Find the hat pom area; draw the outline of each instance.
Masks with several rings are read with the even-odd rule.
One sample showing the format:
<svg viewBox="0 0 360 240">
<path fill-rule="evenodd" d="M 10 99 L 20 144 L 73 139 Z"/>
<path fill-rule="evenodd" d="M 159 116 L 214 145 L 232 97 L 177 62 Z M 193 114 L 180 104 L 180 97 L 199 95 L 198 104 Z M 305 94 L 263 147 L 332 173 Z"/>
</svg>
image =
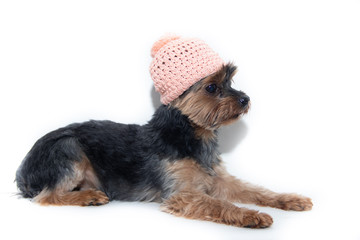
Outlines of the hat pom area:
<svg viewBox="0 0 360 240">
<path fill-rule="evenodd" d="M 170 42 L 174 40 L 176 40 L 180 38 L 181 37 L 173 34 L 168 34 L 166 35 L 165 35 L 160 39 L 156 42 L 154 43 L 151 49 L 151 57 L 154 57 L 159 50 L 165 45 Z"/>
</svg>

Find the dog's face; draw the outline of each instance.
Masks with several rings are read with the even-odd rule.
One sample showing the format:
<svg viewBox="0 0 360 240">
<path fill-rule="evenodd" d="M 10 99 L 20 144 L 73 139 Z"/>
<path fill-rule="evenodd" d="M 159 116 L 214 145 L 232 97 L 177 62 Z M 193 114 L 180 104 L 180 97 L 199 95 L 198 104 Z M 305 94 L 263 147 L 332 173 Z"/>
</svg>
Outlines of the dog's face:
<svg viewBox="0 0 360 240">
<path fill-rule="evenodd" d="M 236 66 L 231 64 L 223 65 L 223 68 L 217 72 L 203 79 L 195 84 L 185 92 L 177 99 L 172 102 L 171 105 L 177 108 L 195 124 L 202 128 L 210 130 L 214 130 L 223 125 L 232 123 L 249 110 L 250 103 L 250 99 L 244 92 L 236 90 L 231 87 L 232 79 L 236 72 Z"/>
</svg>

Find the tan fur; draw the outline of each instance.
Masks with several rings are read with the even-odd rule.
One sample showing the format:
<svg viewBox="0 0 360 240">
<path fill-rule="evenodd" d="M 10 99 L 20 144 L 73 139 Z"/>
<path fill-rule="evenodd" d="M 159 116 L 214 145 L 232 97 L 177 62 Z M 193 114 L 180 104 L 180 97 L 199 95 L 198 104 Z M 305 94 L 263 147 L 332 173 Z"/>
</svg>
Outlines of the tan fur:
<svg viewBox="0 0 360 240">
<path fill-rule="evenodd" d="M 273 192 L 262 187 L 243 182 L 230 175 L 222 165 L 218 165 L 220 166 L 215 167 L 216 176 L 215 177 L 214 184 L 211 190 L 210 195 L 217 198 L 225 199 L 232 202 L 250 203 L 255 204 L 262 206 L 266 206 L 283 209 L 284 210 L 294 210 L 298 211 L 309 210 L 312 208 L 312 204 L 311 199 L 295 194 L 281 194 Z"/>
<path fill-rule="evenodd" d="M 84 156 L 81 161 L 74 164 L 73 169 L 73 173 L 63 179 L 61 183 L 57 184 L 56 188 L 52 190 L 45 189 L 38 194 L 34 199 L 34 201 L 42 205 L 77 205 L 81 206 L 96 205 L 100 205 L 108 203 L 109 200 L 105 194 L 97 189 L 101 186 L 91 165 L 89 160 Z M 80 191 L 73 191 L 76 187 Z"/>
<path fill-rule="evenodd" d="M 296 211 L 309 210 L 313 207 L 310 199 L 294 194 L 278 194 L 266 189 L 242 182 L 229 174 L 222 165 L 216 166 L 214 175 L 207 172 L 192 159 L 182 159 L 168 165 L 167 170 L 169 177 L 173 179 L 173 193 L 171 197 L 163 202 L 161 210 L 172 214 L 189 218 L 205 220 L 237 226 L 248 226 L 257 228 L 270 226 L 272 222 L 271 217 L 266 214 L 242 208 L 238 208 L 230 202 L 254 203 L 258 205 L 279 208 L 286 210 L 298 210 Z"/>
<path fill-rule="evenodd" d="M 108 203 L 109 201 L 108 197 L 102 192 L 98 190 L 92 189 L 87 190 L 77 191 L 72 192 L 56 190 L 54 191 L 43 190 L 34 200 L 38 203 L 42 205 L 74 205 L 78 206 L 101 205 Z"/>
<path fill-rule="evenodd" d="M 213 131 L 203 128 L 202 128 L 195 126 L 194 125 L 195 132 L 195 136 L 199 139 L 201 139 L 207 142 L 210 140 L 216 139 L 214 138 L 216 137 Z"/>
<path fill-rule="evenodd" d="M 204 171 L 202 167 L 197 164 L 193 159 L 185 159 L 179 160 L 168 164 L 166 171 L 170 178 L 174 181 L 173 188 L 173 192 L 198 192 L 205 193 L 209 192 L 213 184 L 213 178 L 209 174 Z"/>
<path fill-rule="evenodd" d="M 312 204 L 311 199 L 295 194 L 279 194 L 258 186 L 243 182 L 230 175 L 221 164 L 213 166 L 213 172 L 208 172 L 199 165 L 192 159 L 187 158 L 170 163 L 166 169 L 170 179 L 171 179 L 172 193 L 168 199 L 163 202 L 162 206 L 162 210 L 178 216 L 183 216 L 189 218 L 207 220 L 236 226 L 263 227 L 267 227 L 272 224 L 272 220 L 269 215 L 246 209 L 237 207 L 230 202 L 249 203 L 288 210 L 304 211 L 312 209 Z M 177 108 L 185 115 L 189 118 L 195 130 L 195 136 L 205 142 L 216 138 L 214 131 L 221 126 L 230 124 L 237 120 L 240 116 L 248 112 L 250 105 L 250 101 L 246 108 L 242 108 L 237 99 L 231 96 L 219 97 L 222 93 L 215 95 L 209 93 L 204 89 L 211 84 L 215 84 L 220 87 L 226 75 L 226 69 L 224 68 L 216 73 L 207 77 L 193 86 L 187 92 L 171 103 L 172 106 Z M 235 73 L 235 72 L 230 76 L 230 80 Z"/>
<path fill-rule="evenodd" d="M 196 219 L 210 221 L 240 227 L 264 228 L 270 226 L 274 220 L 267 214 L 244 208 L 240 208 L 226 201 L 213 198 L 205 194 L 194 192 L 183 192 L 176 194 L 161 204 L 161 210 L 170 213 L 177 216 L 180 216 L 192 219 Z"/>
<path fill-rule="evenodd" d="M 92 166 L 89 160 L 85 157 L 84 157 L 82 162 L 84 165 L 82 169 L 83 169 L 84 173 L 84 178 L 82 182 L 81 183 L 80 188 L 83 190 L 91 188 L 95 188 L 96 189 L 100 188 L 100 183 Z"/>
<path fill-rule="evenodd" d="M 263 228 L 268 227 L 274 222 L 268 214 L 235 206 L 232 202 L 249 203 L 288 210 L 304 211 L 312 209 L 311 199 L 295 194 L 279 194 L 266 189 L 243 182 L 228 173 L 222 163 L 213 166 L 206 170 L 193 159 L 185 158 L 174 161 L 163 160 L 163 166 L 166 173 L 166 181 L 164 185 L 166 189 L 166 197 L 156 188 L 146 188 L 133 200 L 144 201 L 161 201 L 161 210 L 175 215 L 193 219 L 197 219 L 241 227 Z M 216 96 L 207 92 L 205 88 L 211 84 L 221 85 L 226 73 L 226 67 L 192 86 L 188 92 L 172 102 L 171 106 L 175 107 L 188 117 L 195 131 L 195 137 L 209 143 L 216 138 L 215 130 L 221 126 L 229 124 L 235 121 L 249 110 L 250 102 L 244 108 L 239 103 L 239 99 L 231 96 L 219 97 L 220 93 Z M 89 160 L 85 157 L 73 166 L 73 173 L 63 179 L 54 190 L 45 189 L 35 198 L 36 202 L 45 205 L 78 205 L 82 206 L 107 204 L 109 200 L 105 194 L 98 190 L 101 186 Z M 81 191 L 72 191 L 76 188 Z"/>
<path fill-rule="evenodd" d="M 197 127 L 208 130 L 214 130 L 218 128 L 222 125 L 226 125 L 235 121 L 249 110 L 249 107 L 242 109 L 238 102 L 238 99 L 231 97 L 221 98 L 215 97 L 205 91 L 206 86 L 213 83 L 220 85 L 226 73 L 225 67 L 216 73 L 207 77 L 192 87 L 188 93 L 174 100 L 171 104 L 173 107 L 177 108 L 193 122 Z M 202 130 L 197 130 L 197 133 L 202 133 Z"/>
</svg>

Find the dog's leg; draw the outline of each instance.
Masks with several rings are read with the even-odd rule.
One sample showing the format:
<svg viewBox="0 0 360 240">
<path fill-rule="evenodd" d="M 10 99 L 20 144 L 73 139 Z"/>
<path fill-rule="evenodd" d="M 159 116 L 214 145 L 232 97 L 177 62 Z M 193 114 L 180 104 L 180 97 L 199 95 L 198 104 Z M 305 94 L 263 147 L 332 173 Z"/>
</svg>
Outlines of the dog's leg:
<svg viewBox="0 0 360 240">
<path fill-rule="evenodd" d="M 262 228 L 269 227 L 273 222 L 272 218 L 268 214 L 244 208 L 239 208 L 227 201 L 213 198 L 205 194 L 190 192 L 179 192 L 163 202 L 161 206 L 161 210 L 177 216 L 187 217 L 186 218 L 203 220 L 241 227 Z"/>
<path fill-rule="evenodd" d="M 248 183 L 245 183 L 228 174 L 223 166 L 220 166 L 215 169 L 217 175 L 213 185 L 210 195 L 216 198 L 223 199 L 233 202 L 249 203 L 256 204 L 262 206 L 268 206 L 285 210 L 291 210 L 300 211 L 311 210 L 313 205 L 311 199 L 306 197 L 295 194 L 282 194 L 276 193 L 261 187 L 252 185 Z"/>
<path fill-rule="evenodd" d="M 56 190 L 52 191 L 47 190 L 43 190 L 39 195 L 34 198 L 34 201 L 42 205 L 66 205 L 89 206 L 97 206 L 105 204 L 109 202 L 108 197 L 102 192 L 98 190 L 93 189 L 84 190 L 68 192 Z"/>
<path fill-rule="evenodd" d="M 73 166 L 72 173 L 68 175 L 63 177 L 62 181 L 59 182 L 54 189 L 43 189 L 34 199 L 34 201 L 42 205 L 67 205 L 90 206 L 97 206 L 105 204 L 109 202 L 109 200 L 105 193 L 99 190 L 100 183 L 88 159 L 84 156 L 81 162 L 76 162 Z"/>
</svg>

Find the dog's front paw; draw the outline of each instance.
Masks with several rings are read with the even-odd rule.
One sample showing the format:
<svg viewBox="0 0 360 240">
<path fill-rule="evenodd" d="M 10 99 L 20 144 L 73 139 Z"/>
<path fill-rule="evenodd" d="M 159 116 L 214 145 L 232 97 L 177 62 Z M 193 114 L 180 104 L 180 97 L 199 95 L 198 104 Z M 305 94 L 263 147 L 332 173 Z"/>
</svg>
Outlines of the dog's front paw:
<svg viewBox="0 0 360 240">
<path fill-rule="evenodd" d="M 282 194 L 280 198 L 278 200 L 278 208 L 285 210 L 303 211 L 307 211 L 312 209 L 313 204 L 310 198 L 302 196 L 295 194 Z"/>
</svg>

